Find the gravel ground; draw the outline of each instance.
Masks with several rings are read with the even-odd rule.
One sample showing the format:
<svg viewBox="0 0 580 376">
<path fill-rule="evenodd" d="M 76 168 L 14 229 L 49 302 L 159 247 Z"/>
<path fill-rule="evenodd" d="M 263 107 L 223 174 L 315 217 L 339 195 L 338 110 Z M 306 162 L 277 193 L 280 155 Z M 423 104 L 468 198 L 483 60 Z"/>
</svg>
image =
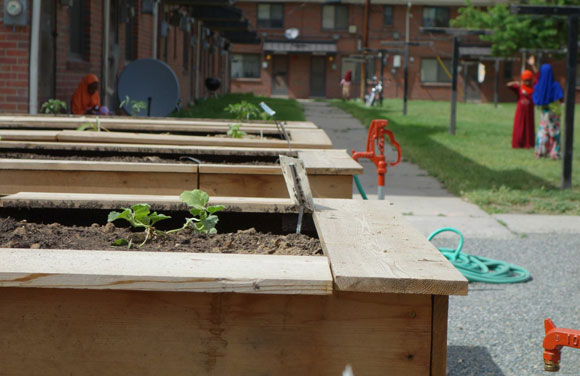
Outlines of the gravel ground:
<svg viewBox="0 0 580 376">
<path fill-rule="evenodd" d="M 506 285 L 470 283 L 468 297 L 454 296 L 450 298 L 448 337 L 448 375 L 457 376 L 481 375 L 494 376 L 549 375 L 543 370 L 542 345 L 544 334 L 543 320 L 550 317 L 557 326 L 580 330 L 580 235 L 536 235 L 511 240 L 467 239 L 463 249 L 465 253 L 503 260 L 526 267 L 534 279 L 526 283 Z M 558 375 L 580 375 L 580 350 L 564 348 L 562 352 L 561 369 Z M 434 243 L 440 246 L 452 247 L 448 239 Z"/>
</svg>

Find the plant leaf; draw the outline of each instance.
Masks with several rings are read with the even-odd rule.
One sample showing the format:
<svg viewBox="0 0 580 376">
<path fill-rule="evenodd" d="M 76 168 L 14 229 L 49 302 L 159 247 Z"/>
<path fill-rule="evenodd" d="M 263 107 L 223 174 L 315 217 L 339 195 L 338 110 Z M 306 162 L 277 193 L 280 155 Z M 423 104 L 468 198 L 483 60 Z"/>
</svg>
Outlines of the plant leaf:
<svg viewBox="0 0 580 376">
<path fill-rule="evenodd" d="M 130 242 L 125 239 L 120 238 L 120 239 L 115 240 L 112 244 L 112 245 L 117 246 L 124 246 L 130 244 L 128 243 Z"/>
<path fill-rule="evenodd" d="M 216 213 L 216 212 L 224 210 L 226 207 L 222 205 L 214 205 L 216 206 L 211 206 L 207 207 L 207 211 L 211 214 Z"/>
<path fill-rule="evenodd" d="M 118 219 L 123 219 L 128 221 L 132 223 L 131 213 L 131 209 L 130 209 L 125 208 L 123 212 L 111 211 L 108 216 L 108 222 L 112 222 Z"/>
<path fill-rule="evenodd" d="M 159 214 L 155 212 L 149 216 L 149 217 L 151 221 L 151 225 L 152 225 L 162 220 L 169 219 L 172 217 L 163 214 Z"/>
<path fill-rule="evenodd" d="M 151 221 L 149 217 L 150 212 L 150 208 L 149 204 L 136 204 L 131 207 L 132 211 L 133 209 L 135 221 L 140 223 L 144 225 L 150 225 Z"/>
<path fill-rule="evenodd" d="M 209 200 L 209 195 L 204 191 L 197 189 L 190 191 L 185 191 L 180 195 L 180 199 L 187 204 L 192 207 L 205 210 L 206 205 Z"/>
</svg>

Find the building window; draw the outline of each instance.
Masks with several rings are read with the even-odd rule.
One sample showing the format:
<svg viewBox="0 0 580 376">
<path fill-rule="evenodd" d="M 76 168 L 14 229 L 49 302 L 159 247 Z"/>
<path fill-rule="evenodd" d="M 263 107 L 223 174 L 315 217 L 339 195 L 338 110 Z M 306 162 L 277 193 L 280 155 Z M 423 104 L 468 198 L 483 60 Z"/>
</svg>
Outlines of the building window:
<svg viewBox="0 0 580 376">
<path fill-rule="evenodd" d="M 449 27 L 449 9 L 442 7 L 423 7 L 422 16 L 422 23 L 424 27 Z"/>
<path fill-rule="evenodd" d="M 322 28 L 329 30 L 344 30 L 348 29 L 349 23 L 348 10 L 348 6 L 344 5 L 324 5 L 322 9 Z"/>
<path fill-rule="evenodd" d="M 384 6 L 384 26 L 393 26 L 393 6 L 392 6 L 386 5 L 388 6 Z"/>
<path fill-rule="evenodd" d="M 452 68 L 452 63 L 451 59 L 441 59 L 446 69 L 443 68 L 437 59 L 431 58 L 423 58 L 421 61 L 421 83 L 450 83 L 451 79 L 446 72 L 451 72 Z"/>
<path fill-rule="evenodd" d="M 86 24 L 87 16 L 87 10 L 84 4 L 83 5 L 84 0 L 74 0 L 71 8 L 70 9 L 70 44 L 69 49 L 72 56 L 81 59 L 86 58 L 86 53 L 88 50 L 86 37 L 88 36 Z"/>
<path fill-rule="evenodd" d="M 231 77 L 235 79 L 236 78 L 260 78 L 260 55 L 256 54 L 232 54 L 231 73 Z"/>
<path fill-rule="evenodd" d="M 512 80 L 513 72 L 513 62 L 511 61 L 504 61 L 504 79 L 510 81 Z"/>
<path fill-rule="evenodd" d="M 283 4 L 257 4 L 257 28 L 283 28 Z"/>
</svg>

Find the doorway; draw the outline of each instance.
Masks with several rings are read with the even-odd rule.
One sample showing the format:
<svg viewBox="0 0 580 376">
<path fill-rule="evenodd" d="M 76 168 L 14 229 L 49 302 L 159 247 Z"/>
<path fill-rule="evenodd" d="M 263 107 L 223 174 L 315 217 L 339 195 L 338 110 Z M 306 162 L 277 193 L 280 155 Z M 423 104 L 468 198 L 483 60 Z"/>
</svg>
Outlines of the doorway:
<svg viewBox="0 0 580 376">
<path fill-rule="evenodd" d="M 103 89 L 104 98 L 103 99 L 104 104 L 110 109 L 114 108 L 118 108 L 119 102 L 116 94 L 117 75 L 120 67 L 121 53 L 121 49 L 119 39 L 120 7 L 119 0 L 110 0 L 109 29 L 108 33 L 109 43 L 108 61 L 106 63 L 108 64 L 107 75 L 105 82 L 105 86 Z"/>
<path fill-rule="evenodd" d="M 310 82 L 310 97 L 326 97 L 325 77 L 326 58 L 323 56 L 311 56 Z"/>
<path fill-rule="evenodd" d="M 272 91 L 272 95 L 277 95 L 288 96 L 288 55 L 273 55 L 273 68 Z"/>
<path fill-rule="evenodd" d="M 41 105 L 49 99 L 55 98 L 56 94 L 56 0 L 41 1 L 40 35 L 39 46 L 38 83 L 38 90 L 39 110 Z"/>
<path fill-rule="evenodd" d="M 465 101 L 471 101 L 476 102 L 481 101 L 481 86 L 478 80 L 478 63 L 468 63 L 464 65 L 465 93 Z"/>
</svg>

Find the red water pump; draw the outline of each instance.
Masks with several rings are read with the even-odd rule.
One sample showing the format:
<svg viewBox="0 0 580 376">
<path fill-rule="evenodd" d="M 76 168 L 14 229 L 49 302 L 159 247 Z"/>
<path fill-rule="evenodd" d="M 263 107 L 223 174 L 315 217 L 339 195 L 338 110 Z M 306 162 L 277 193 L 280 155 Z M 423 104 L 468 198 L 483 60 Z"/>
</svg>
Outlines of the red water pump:
<svg viewBox="0 0 580 376">
<path fill-rule="evenodd" d="M 544 361 L 544 370 L 551 372 L 555 372 L 559 371 L 560 356 L 562 347 L 580 348 L 580 331 L 578 330 L 562 328 L 558 328 L 551 319 L 547 318 L 544 323 L 545 325 L 545 330 L 546 334 L 543 343 L 544 351 L 543 355 Z"/>
<path fill-rule="evenodd" d="M 388 125 L 388 121 L 383 119 L 372 120 L 368 133 L 366 148 L 366 152 L 357 152 L 352 149 L 352 157 L 356 162 L 361 158 L 368 158 L 375 164 L 378 176 L 378 199 L 383 201 L 384 197 L 385 176 L 387 172 L 387 166 L 394 166 L 400 163 L 402 154 L 400 144 L 396 141 L 392 131 L 386 129 Z M 385 142 L 384 138 L 385 134 L 388 135 L 390 142 L 397 150 L 397 160 L 394 162 L 386 162 L 384 151 Z M 377 145 L 379 150 L 379 154 L 375 154 L 375 142 Z"/>
</svg>

